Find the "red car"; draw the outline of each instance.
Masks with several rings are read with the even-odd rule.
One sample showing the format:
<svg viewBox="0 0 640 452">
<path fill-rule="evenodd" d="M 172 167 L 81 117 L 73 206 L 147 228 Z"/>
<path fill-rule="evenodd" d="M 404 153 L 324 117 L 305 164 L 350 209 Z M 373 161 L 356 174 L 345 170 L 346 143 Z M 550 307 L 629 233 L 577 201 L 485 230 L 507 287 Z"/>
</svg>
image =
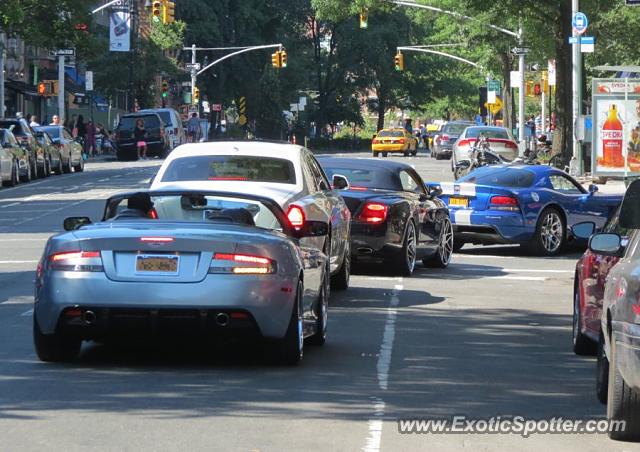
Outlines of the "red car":
<svg viewBox="0 0 640 452">
<path fill-rule="evenodd" d="M 588 249 L 577 262 L 574 283 L 573 322 L 573 351 L 579 355 L 595 355 L 601 329 L 601 315 L 606 278 L 611 268 L 618 262 L 619 258 L 594 253 Z M 623 244 L 627 241 L 627 231 L 620 227 L 619 221 L 620 208 L 618 208 L 605 224 L 602 232 L 615 233 L 623 237 Z M 595 231 L 593 226 L 588 234 L 583 231 L 577 231 L 581 226 L 585 227 L 590 223 L 582 223 L 574 227 L 574 233 L 583 238 Z"/>
</svg>

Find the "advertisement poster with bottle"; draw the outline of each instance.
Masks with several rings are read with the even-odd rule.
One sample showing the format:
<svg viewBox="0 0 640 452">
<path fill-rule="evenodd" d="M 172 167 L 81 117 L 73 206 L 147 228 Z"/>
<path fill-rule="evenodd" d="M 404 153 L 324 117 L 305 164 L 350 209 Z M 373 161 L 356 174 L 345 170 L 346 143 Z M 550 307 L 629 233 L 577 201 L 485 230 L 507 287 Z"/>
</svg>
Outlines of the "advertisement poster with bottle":
<svg viewBox="0 0 640 452">
<path fill-rule="evenodd" d="M 616 79 L 593 79 L 593 136 L 594 150 L 592 157 L 592 171 L 594 175 L 621 175 L 635 173 L 640 174 L 640 80 Z"/>
</svg>

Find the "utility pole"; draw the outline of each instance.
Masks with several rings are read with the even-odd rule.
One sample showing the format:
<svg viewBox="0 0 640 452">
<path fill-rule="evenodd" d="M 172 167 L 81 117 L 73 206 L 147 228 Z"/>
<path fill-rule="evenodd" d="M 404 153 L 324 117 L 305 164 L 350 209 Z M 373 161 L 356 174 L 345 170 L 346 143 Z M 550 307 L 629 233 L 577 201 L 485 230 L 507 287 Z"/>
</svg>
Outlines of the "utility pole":
<svg viewBox="0 0 640 452">
<path fill-rule="evenodd" d="M 65 57 L 63 54 L 59 54 L 58 57 L 58 115 L 60 119 L 60 123 L 64 125 L 65 117 Z"/>
<path fill-rule="evenodd" d="M 581 144 L 577 138 L 576 130 L 581 113 L 582 95 L 582 61 L 580 38 L 580 34 L 573 26 L 572 36 L 577 42 L 573 44 L 572 53 L 572 97 L 573 101 L 572 110 L 573 125 L 572 156 L 572 163 L 575 162 L 573 167 L 579 174 L 583 174 L 583 168 Z M 572 0 L 572 19 L 579 11 L 579 0 Z"/>
<path fill-rule="evenodd" d="M 4 74 L 5 60 L 5 47 L 4 42 L 5 34 L 0 32 L 0 117 L 5 117 L 5 78 Z"/>
<path fill-rule="evenodd" d="M 191 104 L 194 105 L 194 95 L 196 87 L 196 83 L 198 68 L 197 70 L 196 49 L 197 49 L 196 44 L 192 44 L 191 49 L 192 54 L 191 65 L 192 63 L 191 70 Z"/>
<path fill-rule="evenodd" d="M 523 41 L 523 34 L 522 21 L 520 20 L 518 32 L 518 42 L 521 47 L 518 57 L 519 57 L 519 72 L 520 76 L 519 85 L 519 103 L 518 107 L 519 124 L 518 131 L 519 149 L 520 155 L 524 155 L 525 139 L 525 133 L 524 128 L 525 120 L 524 115 L 525 117 L 525 52 L 523 47 L 522 49 Z"/>
<path fill-rule="evenodd" d="M 542 71 L 541 89 L 542 87 L 541 94 L 541 133 L 546 136 L 546 91 L 548 87 L 548 75 L 546 71 Z"/>
</svg>

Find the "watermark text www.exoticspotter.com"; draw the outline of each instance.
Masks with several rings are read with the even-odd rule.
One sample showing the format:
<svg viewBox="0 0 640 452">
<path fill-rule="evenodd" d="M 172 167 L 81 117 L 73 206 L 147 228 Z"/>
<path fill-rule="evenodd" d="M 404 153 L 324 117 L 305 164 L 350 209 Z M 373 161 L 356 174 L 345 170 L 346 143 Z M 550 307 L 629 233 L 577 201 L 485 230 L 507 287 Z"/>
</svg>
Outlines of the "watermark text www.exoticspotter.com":
<svg viewBox="0 0 640 452">
<path fill-rule="evenodd" d="M 532 434 L 584 434 L 616 432 L 624 431 L 626 427 L 626 422 L 622 420 L 590 419 L 568 419 L 560 417 L 555 417 L 547 419 L 530 419 L 520 416 L 496 416 L 489 418 L 475 419 L 464 416 L 455 416 L 445 419 L 398 419 L 398 429 L 401 434 L 511 434 L 521 435 L 526 438 Z"/>
</svg>

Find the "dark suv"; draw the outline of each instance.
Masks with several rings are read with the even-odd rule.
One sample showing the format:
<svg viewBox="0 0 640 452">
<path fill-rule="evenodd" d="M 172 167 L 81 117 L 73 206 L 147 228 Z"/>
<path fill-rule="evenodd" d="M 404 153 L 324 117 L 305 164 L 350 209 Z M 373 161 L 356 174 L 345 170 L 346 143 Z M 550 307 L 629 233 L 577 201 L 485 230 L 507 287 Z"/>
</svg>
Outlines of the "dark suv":
<svg viewBox="0 0 640 452">
<path fill-rule="evenodd" d="M 164 158 L 170 150 L 169 137 L 164 128 L 163 122 L 157 113 L 139 113 L 129 114 L 122 116 L 115 130 L 117 153 L 117 160 L 136 160 L 138 155 L 137 148 L 137 144 L 133 132 L 137 122 L 141 118 L 144 122 L 144 127 L 146 132 L 145 141 L 147 145 L 147 155 L 156 155 Z"/>
<path fill-rule="evenodd" d="M 29 154 L 29 165 L 24 168 L 21 167 L 21 179 L 27 181 L 39 177 L 44 177 L 47 170 L 47 163 L 50 158 L 47 150 L 40 145 L 33 130 L 24 118 L 5 118 L 0 120 L 0 128 L 7 129 L 12 132 L 19 144 L 27 150 Z"/>
</svg>

